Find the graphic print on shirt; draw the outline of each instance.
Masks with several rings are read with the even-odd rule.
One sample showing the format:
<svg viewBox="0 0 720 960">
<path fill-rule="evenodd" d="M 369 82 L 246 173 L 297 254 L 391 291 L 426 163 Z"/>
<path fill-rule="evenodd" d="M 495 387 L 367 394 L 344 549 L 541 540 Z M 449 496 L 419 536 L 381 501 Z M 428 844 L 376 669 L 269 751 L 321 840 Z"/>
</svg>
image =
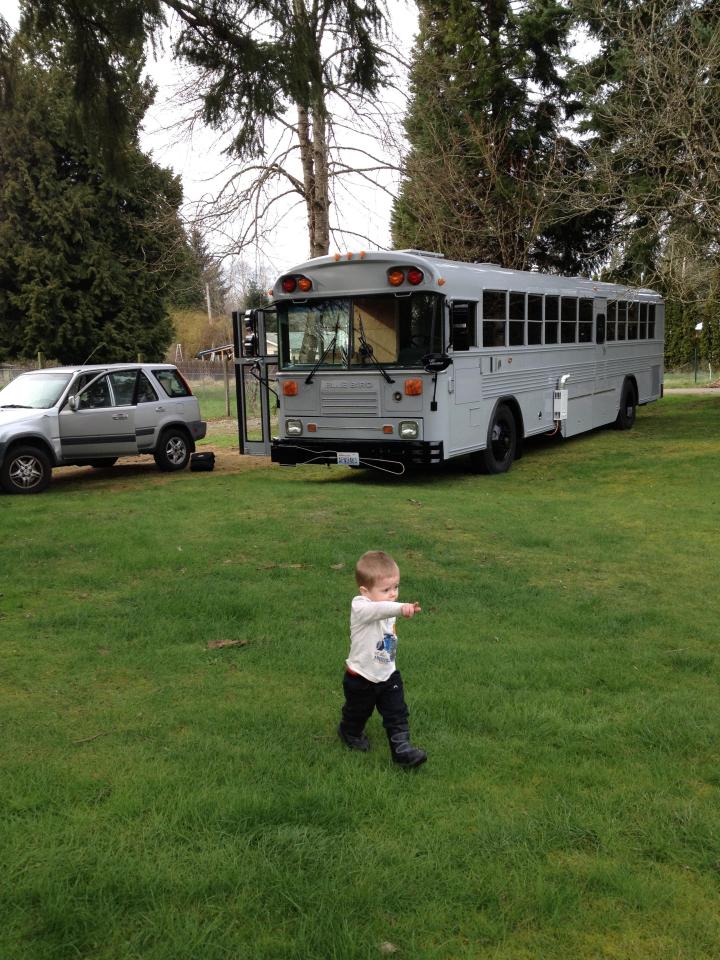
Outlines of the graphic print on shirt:
<svg viewBox="0 0 720 960">
<path fill-rule="evenodd" d="M 376 645 L 375 661 L 385 663 L 395 662 L 397 644 L 397 638 L 395 634 L 384 631 L 382 640 L 378 641 Z"/>
</svg>

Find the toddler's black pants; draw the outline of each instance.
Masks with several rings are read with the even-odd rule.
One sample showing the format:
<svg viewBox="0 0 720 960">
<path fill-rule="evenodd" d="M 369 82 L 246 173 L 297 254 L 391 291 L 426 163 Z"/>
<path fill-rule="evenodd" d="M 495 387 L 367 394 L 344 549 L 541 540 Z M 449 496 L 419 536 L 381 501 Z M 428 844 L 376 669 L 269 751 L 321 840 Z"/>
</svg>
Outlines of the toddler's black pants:
<svg viewBox="0 0 720 960">
<path fill-rule="evenodd" d="M 409 711 L 405 701 L 403 683 L 400 672 L 396 670 L 386 681 L 374 683 L 356 674 L 345 673 L 343 681 L 345 700 L 342 710 L 342 728 L 350 737 L 360 737 L 367 722 L 375 708 L 380 712 L 388 737 L 392 732 L 408 729 Z"/>
</svg>

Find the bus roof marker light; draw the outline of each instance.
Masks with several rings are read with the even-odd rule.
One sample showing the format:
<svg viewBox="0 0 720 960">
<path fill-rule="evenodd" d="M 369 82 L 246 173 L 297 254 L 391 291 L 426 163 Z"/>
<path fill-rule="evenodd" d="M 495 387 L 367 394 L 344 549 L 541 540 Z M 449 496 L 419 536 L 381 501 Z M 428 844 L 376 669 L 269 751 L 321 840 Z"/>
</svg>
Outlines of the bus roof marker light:
<svg viewBox="0 0 720 960">
<path fill-rule="evenodd" d="M 336 254 L 335 252 L 334 258 L 335 262 L 339 262 L 341 258 L 341 255 L 338 251 Z"/>
</svg>

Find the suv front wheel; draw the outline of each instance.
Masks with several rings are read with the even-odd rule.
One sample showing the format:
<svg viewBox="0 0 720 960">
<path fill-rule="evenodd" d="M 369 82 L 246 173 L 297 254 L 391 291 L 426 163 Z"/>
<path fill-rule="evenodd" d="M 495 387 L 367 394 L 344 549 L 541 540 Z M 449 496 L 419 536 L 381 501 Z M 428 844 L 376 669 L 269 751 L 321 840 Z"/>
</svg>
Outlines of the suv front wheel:
<svg viewBox="0 0 720 960">
<path fill-rule="evenodd" d="M 184 469 L 190 460 L 191 452 L 191 446 L 187 432 L 179 428 L 168 428 L 161 434 L 154 455 L 155 461 L 159 469 L 164 472 L 172 472 Z"/>
<path fill-rule="evenodd" d="M 6 457 L 0 469 L 0 486 L 9 494 L 31 494 L 43 492 L 50 483 L 52 469 L 49 458 L 41 448 L 33 446 L 18 446 L 10 451 Z"/>
</svg>

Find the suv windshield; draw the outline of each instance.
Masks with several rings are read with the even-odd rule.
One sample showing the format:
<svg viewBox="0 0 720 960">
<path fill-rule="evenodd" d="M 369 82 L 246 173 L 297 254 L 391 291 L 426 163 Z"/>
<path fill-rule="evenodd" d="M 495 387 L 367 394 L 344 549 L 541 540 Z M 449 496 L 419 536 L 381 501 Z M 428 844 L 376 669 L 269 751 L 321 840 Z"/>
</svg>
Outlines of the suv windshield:
<svg viewBox="0 0 720 960">
<path fill-rule="evenodd" d="M 428 353 L 441 351 L 440 295 L 416 292 L 406 296 L 382 295 L 305 301 L 301 303 L 283 302 L 278 304 L 280 363 L 282 370 L 315 365 L 322 359 L 322 367 L 352 367 L 373 365 L 365 350 L 361 350 L 363 340 L 372 347 L 372 357 L 383 366 L 421 366 L 421 358 Z"/>
<path fill-rule="evenodd" d="M 0 391 L 0 408 L 15 408 L 48 409 L 54 406 L 58 401 L 71 378 L 71 374 L 66 372 L 45 372 L 41 373 L 30 373 L 19 376 Z"/>
</svg>

